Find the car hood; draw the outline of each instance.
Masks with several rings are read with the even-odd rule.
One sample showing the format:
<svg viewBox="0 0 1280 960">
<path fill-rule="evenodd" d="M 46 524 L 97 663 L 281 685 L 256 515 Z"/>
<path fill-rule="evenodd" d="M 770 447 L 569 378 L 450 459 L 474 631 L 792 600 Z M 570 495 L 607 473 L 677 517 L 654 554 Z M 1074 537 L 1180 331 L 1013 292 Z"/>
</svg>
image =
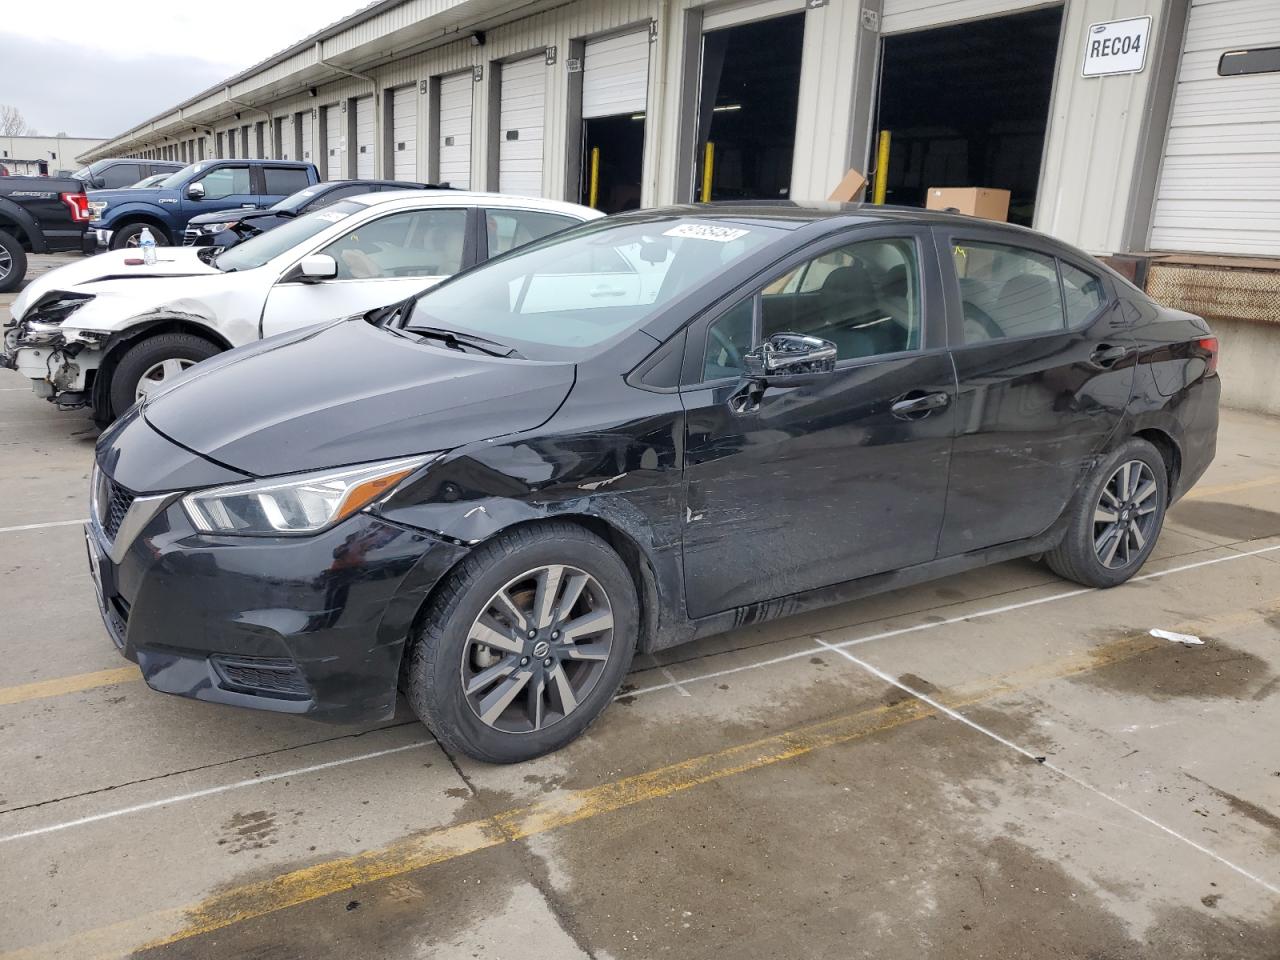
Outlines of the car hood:
<svg viewBox="0 0 1280 960">
<path fill-rule="evenodd" d="M 144 404 L 143 415 L 152 427 L 174 442 L 228 467 L 255 476 L 268 476 L 439 451 L 537 427 L 550 418 L 567 396 L 576 376 L 574 364 L 525 361 L 465 353 L 381 329 L 357 317 L 253 343 L 196 366 L 185 378 Z"/>
<path fill-rule="evenodd" d="M 269 212 L 263 208 L 233 208 L 201 214 L 190 219 L 189 224 L 194 225 L 232 221 L 239 221 L 251 217 L 261 216 Z"/>
<path fill-rule="evenodd" d="M 159 247 L 157 251 L 157 262 L 150 265 L 124 263 L 128 259 L 141 259 L 139 250 L 112 251 L 72 262 L 42 275 L 30 283 L 15 300 L 12 309 L 13 317 L 21 319 L 28 307 L 52 290 L 91 294 L 118 293 L 132 290 L 134 285 L 128 281 L 145 280 L 158 281 L 167 278 L 185 278 L 216 275 L 223 276 L 222 272 L 200 260 L 197 248 Z M 73 315 L 78 323 L 79 313 Z"/>
</svg>

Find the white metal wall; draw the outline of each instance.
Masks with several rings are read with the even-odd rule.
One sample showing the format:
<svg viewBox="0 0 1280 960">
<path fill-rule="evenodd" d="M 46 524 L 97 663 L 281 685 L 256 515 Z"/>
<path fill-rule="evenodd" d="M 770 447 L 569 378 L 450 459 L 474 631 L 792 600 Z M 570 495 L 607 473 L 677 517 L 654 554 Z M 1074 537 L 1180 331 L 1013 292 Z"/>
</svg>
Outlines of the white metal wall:
<svg viewBox="0 0 1280 960">
<path fill-rule="evenodd" d="M 439 104 L 439 133 L 438 156 L 439 180 L 459 189 L 471 189 L 471 167 L 474 81 L 469 71 L 442 78 L 440 83 Z"/>
<path fill-rule="evenodd" d="M 391 143 L 394 179 L 417 180 L 417 86 L 407 85 L 392 91 L 392 120 Z"/>
<path fill-rule="evenodd" d="M 539 197 L 543 195 L 543 162 L 547 67 L 544 53 L 502 65 L 499 119 L 498 189 L 500 193 Z"/>
<path fill-rule="evenodd" d="M 1156 200 L 1151 239 L 1151 249 L 1275 256 L 1280 253 L 1280 73 L 1222 77 L 1216 73 L 1220 56 L 1227 50 L 1280 45 L 1280 2 L 1276 0 L 1193 0 L 1178 76 Z"/>
<path fill-rule="evenodd" d="M 356 177 L 363 179 L 371 179 L 377 176 L 375 133 L 375 122 L 374 99 L 371 95 L 358 98 L 355 102 L 356 140 Z"/>
<path fill-rule="evenodd" d="M 584 119 L 617 115 L 627 113 L 643 113 L 646 109 L 650 46 L 648 29 L 588 41 L 585 45 L 583 68 L 582 115 Z"/>
</svg>

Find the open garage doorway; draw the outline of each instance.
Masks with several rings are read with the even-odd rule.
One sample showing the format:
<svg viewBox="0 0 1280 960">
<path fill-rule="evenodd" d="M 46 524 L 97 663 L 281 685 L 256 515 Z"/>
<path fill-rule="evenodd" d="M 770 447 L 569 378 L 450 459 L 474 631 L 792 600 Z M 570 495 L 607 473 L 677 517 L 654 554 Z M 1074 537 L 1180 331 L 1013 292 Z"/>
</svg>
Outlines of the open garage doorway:
<svg viewBox="0 0 1280 960">
<path fill-rule="evenodd" d="M 703 42 L 698 111 L 698 137 L 695 161 L 694 199 L 702 201 L 742 199 L 785 199 L 789 197 L 793 161 L 805 16 L 802 12 L 705 32 Z"/>
<path fill-rule="evenodd" d="M 1061 5 L 1050 8 L 891 36 L 883 40 L 877 129 L 891 133 L 886 203 L 924 207 L 929 187 L 987 187 L 1011 191 L 1009 221 L 1030 226 L 1035 207 L 1063 14 Z"/>
<path fill-rule="evenodd" d="M 609 214 L 640 208 L 641 200 L 649 63 L 651 47 L 649 29 L 642 29 L 591 39 L 584 44 L 581 94 L 583 126 L 580 186 L 580 202 Z"/>
</svg>

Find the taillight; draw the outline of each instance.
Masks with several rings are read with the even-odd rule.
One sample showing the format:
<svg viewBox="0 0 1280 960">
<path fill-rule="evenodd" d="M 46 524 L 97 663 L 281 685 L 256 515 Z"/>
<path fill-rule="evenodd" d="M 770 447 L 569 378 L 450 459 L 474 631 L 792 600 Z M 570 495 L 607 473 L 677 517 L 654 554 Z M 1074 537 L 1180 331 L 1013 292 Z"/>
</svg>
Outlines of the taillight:
<svg viewBox="0 0 1280 960">
<path fill-rule="evenodd" d="M 1218 364 L 1219 342 L 1217 337 L 1205 337 L 1197 340 L 1197 345 L 1208 354 L 1206 360 L 1207 364 L 1205 372 L 1206 376 L 1216 373 Z"/>
<path fill-rule="evenodd" d="M 60 193 L 60 198 L 69 208 L 74 223 L 89 222 L 90 216 L 87 195 L 82 192 L 77 193 Z"/>
</svg>

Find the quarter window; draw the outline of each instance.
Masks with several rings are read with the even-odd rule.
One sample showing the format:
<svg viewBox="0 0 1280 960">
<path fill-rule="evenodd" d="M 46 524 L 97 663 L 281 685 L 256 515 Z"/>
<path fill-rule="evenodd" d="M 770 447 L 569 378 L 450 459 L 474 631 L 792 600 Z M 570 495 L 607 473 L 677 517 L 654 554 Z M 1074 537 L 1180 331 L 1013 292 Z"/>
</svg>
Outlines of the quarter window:
<svg viewBox="0 0 1280 960">
<path fill-rule="evenodd" d="M 223 166 L 213 170 L 199 180 L 205 191 L 204 199 L 209 200 L 222 199 L 231 196 L 251 195 L 249 168 L 245 166 Z"/>
<path fill-rule="evenodd" d="M 857 359 L 920 348 L 922 317 L 918 260 L 914 241 L 908 239 L 877 239 L 844 245 L 803 263 L 766 286 L 761 295 L 763 337 L 790 331 L 815 336 L 836 343 L 838 359 Z"/>
<path fill-rule="evenodd" d="M 374 279 L 404 277 L 448 276 L 461 271 L 466 231 L 466 211 L 459 209 L 412 211 L 389 215 L 361 225 L 329 245 L 322 251 L 334 257 L 338 265 L 337 279 Z"/>
<path fill-rule="evenodd" d="M 965 242 L 954 246 L 953 257 L 962 299 L 964 343 L 1058 332 L 1066 329 L 1055 258 L 1031 250 L 999 244 Z"/>
<path fill-rule="evenodd" d="M 514 248 L 576 225 L 579 221 L 569 217 L 542 212 L 520 210 L 489 209 L 485 210 L 488 244 L 488 256 L 493 257 Z"/>
</svg>

